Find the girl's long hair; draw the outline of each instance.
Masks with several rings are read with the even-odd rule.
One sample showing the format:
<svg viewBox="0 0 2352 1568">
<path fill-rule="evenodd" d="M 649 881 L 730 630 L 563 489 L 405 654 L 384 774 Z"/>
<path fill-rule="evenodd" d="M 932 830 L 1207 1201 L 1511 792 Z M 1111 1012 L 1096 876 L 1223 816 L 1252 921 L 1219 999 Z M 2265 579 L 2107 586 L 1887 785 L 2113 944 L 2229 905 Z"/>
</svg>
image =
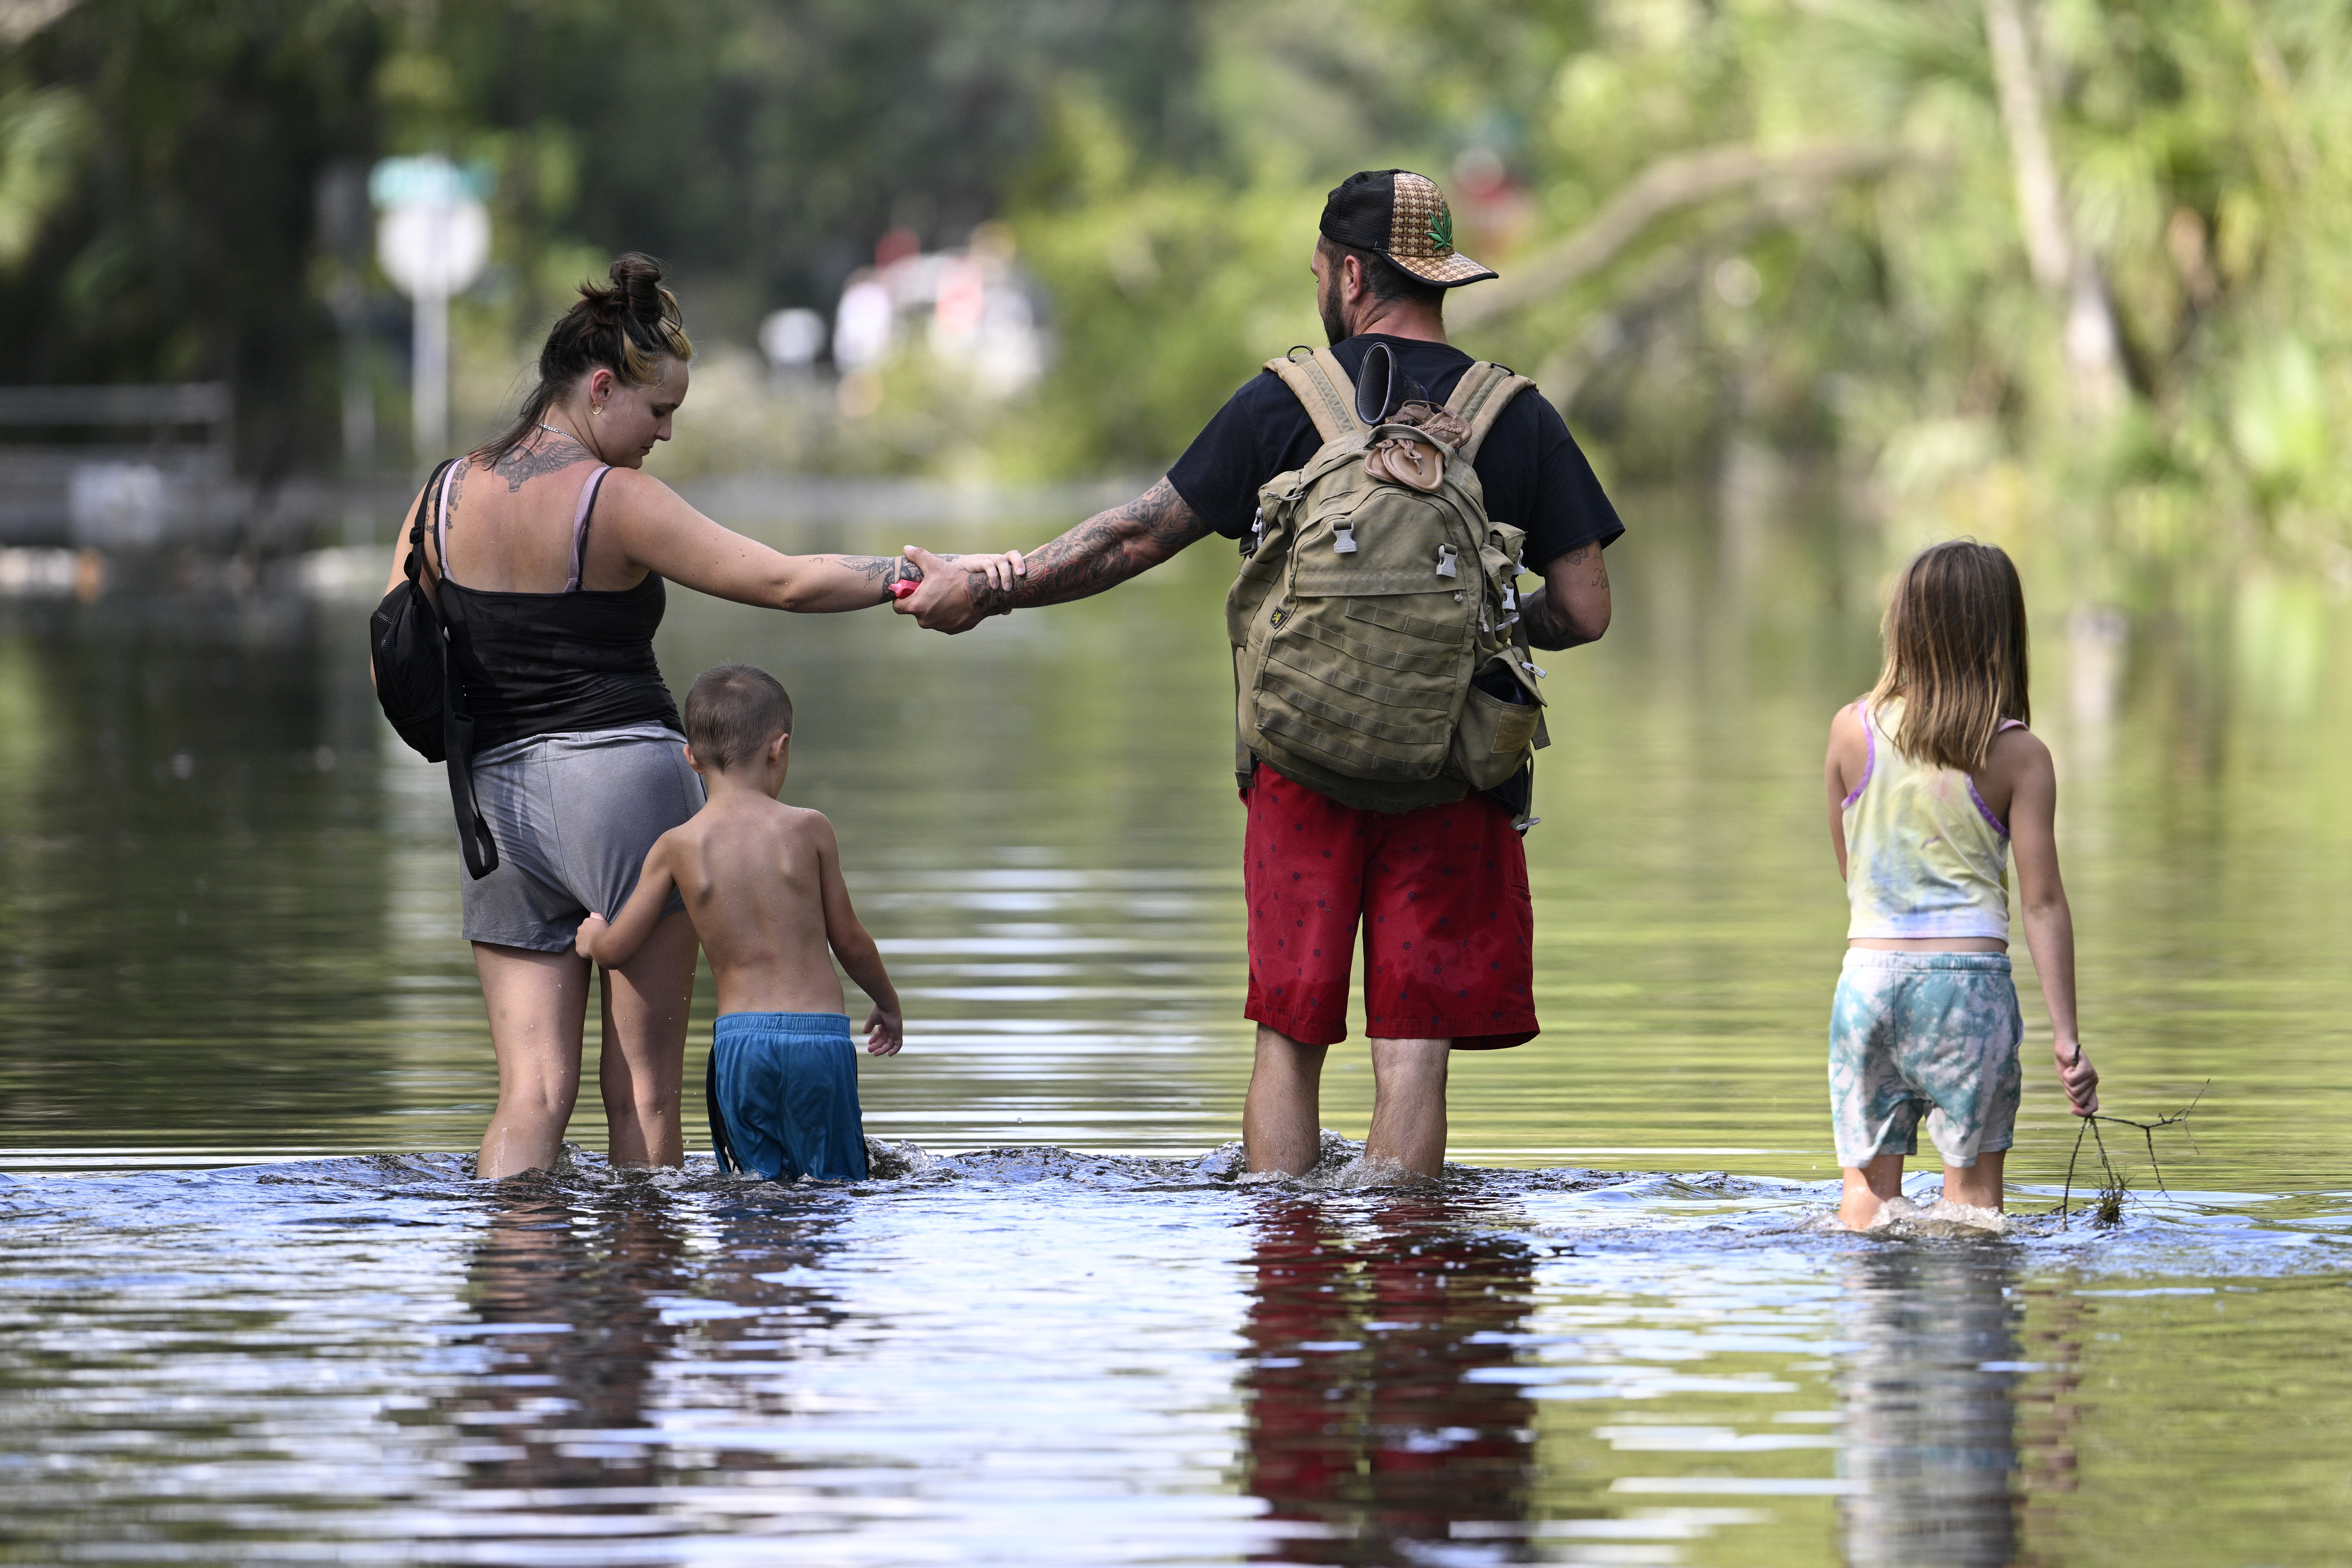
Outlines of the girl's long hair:
<svg viewBox="0 0 2352 1568">
<path fill-rule="evenodd" d="M 661 262 L 637 253 L 627 253 L 611 263 L 608 288 L 583 281 L 579 287 L 581 298 L 554 323 L 539 358 L 539 379 L 513 423 L 499 437 L 470 455 L 491 468 L 531 437 L 550 408 L 586 374 L 597 368 L 607 368 L 625 384 L 639 387 L 657 384 L 663 377 L 662 357 L 690 362 L 694 353 L 676 295 L 660 284 L 665 272 Z"/>
<path fill-rule="evenodd" d="M 1869 700 L 1874 708 L 1897 698 L 1904 703 L 1899 722 L 1890 738 L 1906 757 L 1963 771 L 1981 769 L 2004 720 L 2030 722 L 2028 629 L 2021 584 L 2011 559 L 1998 547 L 1959 540 L 1929 547 L 1904 567 L 1882 622 L 1886 662 Z"/>
</svg>

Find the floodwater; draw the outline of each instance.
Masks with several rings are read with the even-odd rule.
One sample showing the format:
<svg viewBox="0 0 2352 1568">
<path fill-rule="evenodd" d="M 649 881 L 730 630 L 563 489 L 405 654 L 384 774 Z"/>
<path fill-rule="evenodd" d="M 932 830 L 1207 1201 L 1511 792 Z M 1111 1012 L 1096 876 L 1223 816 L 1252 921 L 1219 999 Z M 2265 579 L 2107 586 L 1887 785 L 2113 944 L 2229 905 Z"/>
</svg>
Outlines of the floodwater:
<svg viewBox="0 0 2352 1568">
<path fill-rule="evenodd" d="M 2026 966 L 2027 1091 L 2004 1232 L 1923 1216 L 1874 1239 L 1834 1235 L 1822 1043 L 1843 912 L 1823 833 L 1819 758 L 1828 714 L 1874 673 L 1875 568 L 1838 526 L 1643 498 L 1613 559 L 1619 623 L 1601 646 L 1547 658 L 1555 709 L 1530 846 L 1542 1038 L 1455 1064 L 1449 1178 L 1435 1189 L 1367 1186 L 1341 1141 L 1310 1183 L 1238 1182 L 1233 1147 L 1246 1068 L 1237 846 L 1217 600 L 1231 558 L 1213 542 L 1109 597 L 935 639 L 884 615 L 790 619 L 676 595 L 660 652 L 673 681 L 737 658 L 775 669 L 800 707 L 791 798 L 833 816 L 856 896 L 908 1000 L 907 1053 L 861 1065 L 869 1132 L 894 1145 L 867 1184 L 825 1190 L 606 1170 L 593 1102 L 565 1171 L 488 1186 L 467 1170 L 495 1084 L 466 949 L 444 788 L 374 719 L 354 601 L 155 594 L 0 606 L 0 1563 L 333 1563 L 2328 1564 L 2352 1535 L 2352 1300 L 2347 762 L 2352 762 L 2352 623 L 2319 588 L 2252 575 L 2191 617 L 2141 616 L 2128 637 L 2037 590 L 2038 724 L 2061 758 L 2063 847 L 2081 933 L 2084 1022 L 2114 1113 L 2189 1121 L 2106 1146 L 2129 1190 L 2116 1227 L 2051 1218 L 2074 1146 Z M 1334 1050 L 1324 1121 L 1360 1137 L 1370 1078 L 1356 1046 Z M 850 524 L 794 533 L 798 548 L 888 548 L 898 538 Z"/>
</svg>

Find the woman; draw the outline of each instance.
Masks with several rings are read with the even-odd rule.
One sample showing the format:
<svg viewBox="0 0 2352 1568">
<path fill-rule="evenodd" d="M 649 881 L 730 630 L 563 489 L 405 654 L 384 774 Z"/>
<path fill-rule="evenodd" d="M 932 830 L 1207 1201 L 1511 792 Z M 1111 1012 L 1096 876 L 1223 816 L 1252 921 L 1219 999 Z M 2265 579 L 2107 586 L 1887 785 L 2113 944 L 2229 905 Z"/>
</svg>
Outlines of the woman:
<svg viewBox="0 0 2352 1568">
<path fill-rule="evenodd" d="M 584 915 L 620 908 L 654 839 L 700 806 L 700 784 L 684 761 L 679 717 L 651 651 L 668 580 L 722 598 L 798 612 L 849 611 L 888 602 L 901 564 L 891 558 L 784 555 L 719 526 L 638 469 L 687 395 L 692 346 L 657 262 L 631 254 L 612 264 L 609 288 L 588 285 L 551 331 L 541 355 L 539 383 L 505 434 L 449 468 L 436 492 L 418 497 L 395 546 L 392 586 L 403 582 L 410 528 L 424 509 L 426 586 L 453 635 L 458 680 L 475 722 L 474 787 L 499 855 L 496 868 L 463 886 L 464 933 L 473 943 L 499 1073 L 499 1106 L 480 1145 L 477 1174 L 488 1179 L 555 1164 L 578 1088 L 590 965 L 572 952 L 575 929 Z M 631 962 L 604 973 L 601 1079 L 614 1165 L 679 1164 L 682 1056 L 698 944 L 677 900 Z"/>
</svg>

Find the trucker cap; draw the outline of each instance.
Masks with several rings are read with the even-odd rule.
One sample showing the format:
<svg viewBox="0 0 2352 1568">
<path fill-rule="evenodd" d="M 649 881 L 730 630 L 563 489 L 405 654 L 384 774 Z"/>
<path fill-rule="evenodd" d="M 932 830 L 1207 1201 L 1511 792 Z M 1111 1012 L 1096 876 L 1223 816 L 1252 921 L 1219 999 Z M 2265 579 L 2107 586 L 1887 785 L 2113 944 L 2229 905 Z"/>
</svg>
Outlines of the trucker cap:
<svg viewBox="0 0 2352 1568">
<path fill-rule="evenodd" d="M 1336 243 L 1377 252 L 1421 280 L 1445 289 L 1499 276 L 1454 250 L 1451 210 L 1433 181 L 1410 171 L 1391 170 L 1356 173 L 1329 193 L 1319 223 L 1320 233 Z"/>
</svg>

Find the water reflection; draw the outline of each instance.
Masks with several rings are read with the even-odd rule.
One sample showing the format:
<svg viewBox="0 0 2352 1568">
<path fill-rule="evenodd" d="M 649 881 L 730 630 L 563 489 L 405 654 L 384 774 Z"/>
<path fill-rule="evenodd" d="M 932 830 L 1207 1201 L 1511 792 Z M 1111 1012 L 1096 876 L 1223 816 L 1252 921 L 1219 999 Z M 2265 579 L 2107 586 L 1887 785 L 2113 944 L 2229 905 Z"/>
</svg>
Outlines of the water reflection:
<svg viewBox="0 0 2352 1568">
<path fill-rule="evenodd" d="M 1853 1488 L 1841 1507 L 1845 1562 L 1853 1568 L 2000 1568 L 2035 1560 L 2023 1547 L 2025 1496 L 2072 1478 L 2071 1400 L 2038 1396 L 2031 1436 L 2021 1443 L 2018 1391 L 2025 1373 L 2051 1363 L 2026 1360 L 2020 1348 L 2026 1318 L 2016 1262 L 1992 1247 L 1895 1246 L 1853 1254 L 1844 1262 L 1838 1335 L 1847 1347 L 1839 1381 L 1843 1428 L 1843 1473 Z M 2074 1359 L 2069 1348 L 2051 1342 L 2041 1349 Z M 2066 1336 L 2043 1322 L 2037 1337 Z"/>
<path fill-rule="evenodd" d="M 1514 1363 L 1513 1337 L 1532 1307 L 1533 1253 L 1523 1244 L 1484 1228 L 1493 1221 L 1441 1198 L 1414 1196 L 1354 1218 L 1318 1202 L 1269 1198 L 1257 1216 L 1252 1266 L 1255 1275 L 1243 1332 L 1250 1360 L 1242 1382 L 1248 1410 L 1244 1488 L 1265 1501 L 1280 1546 L 1252 1560 L 1318 1564 L 1380 1565 L 1423 1562 L 1431 1544 L 1458 1554 L 1464 1533 L 1495 1541 L 1476 1561 L 1524 1561 L 1516 1531 L 1491 1529 L 1525 1521 L 1535 1471 L 1535 1409 L 1516 1381 L 1469 1381 L 1469 1373 Z"/>
<path fill-rule="evenodd" d="M 466 1500 L 441 1499 L 469 1520 L 470 1561 L 539 1561 L 555 1542 L 599 1537 L 594 1562 L 624 1568 L 677 1562 L 676 1538 L 697 1531 L 679 1506 L 697 1486 L 776 1468 L 773 1454 L 677 1445 L 665 1422 L 683 1413 L 717 1406 L 740 1416 L 790 1416 L 792 1402 L 765 1381 L 727 1377 L 698 1389 L 696 1376 L 754 1356 L 761 1368 L 791 1355 L 790 1330 L 826 1326 L 840 1316 L 825 1291 L 761 1277 L 813 1264 L 834 1221 L 821 1215 L 686 1205 L 650 1181 L 631 1178 L 592 1198 L 550 1186 L 503 1198 L 477 1241 L 463 1296 L 478 1321 L 458 1331 L 473 1347 L 462 1376 L 427 1415 L 454 1438 L 440 1457 L 459 1466 Z"/>
<path fill-rule="evenodd" d="M 648 1426 L 646 1394 L 656 1364 L 673 1352 L 679 1331 L 661 1311 L 661 1298 L 677 1293 L 688 1254 L 686 1228 L 658 1197 L 575 1211 L 572 1203 L 553 1194 L 508 1203 L 492 1213 L 468 1271 L 466 1297 L 479 1313 L 480 1371 L 444 1406 L 442 1417 L 468 1436 L 451 1454 L 465 1465 L 469 1488 L 648 1487 L 656 1480 L 648 1447 L 625 1441 L 625 1430 Z"/>
</svg>

